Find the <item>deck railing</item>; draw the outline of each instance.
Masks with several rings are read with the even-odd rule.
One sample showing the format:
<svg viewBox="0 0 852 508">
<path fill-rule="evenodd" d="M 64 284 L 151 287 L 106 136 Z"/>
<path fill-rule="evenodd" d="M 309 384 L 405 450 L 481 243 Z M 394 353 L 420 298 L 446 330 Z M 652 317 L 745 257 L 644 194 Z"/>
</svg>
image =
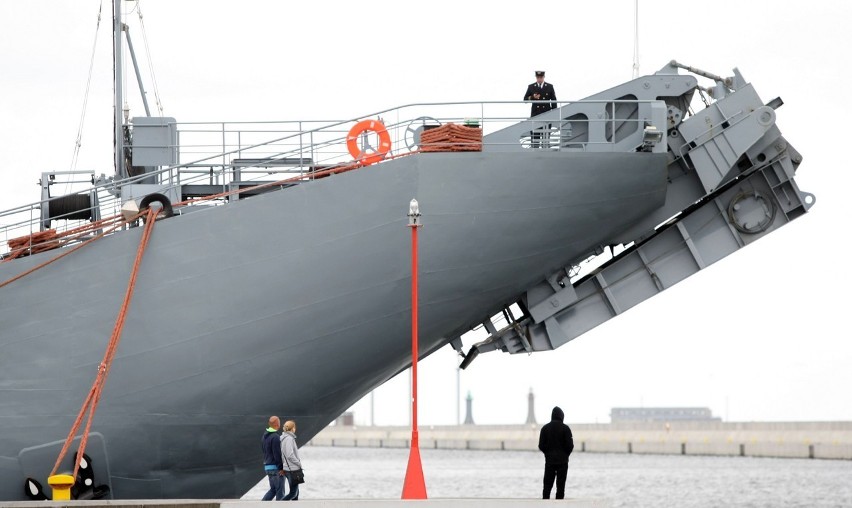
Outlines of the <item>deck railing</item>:
<svg viewBox="0 0 852 508">
<path fill-rule="evenodd" d="M 228 192 L 255 183 L 295 179 L 295 183 L 311 182 L 319 171 L 354 162 L 346 146 L 347 135 L 356 122 L 366 119 L 381 119 L 391 138 L 390 157 L 417 152 L 419 145 L 419 135 L 424 129 L 449 123 L 477 126 L 483 133 L 482 151 L 635 151 L 642 143 L 643 126 L 652 125 L 661 130 L 665 129 L 665 105 L 659 101 L 620 100 L 552 101 L 558 108 L 532 118 L 528 116 L 530 103 L 517 101 L 432 103 L 411 104 L 348 120 L 259 122 L 181 122 L 176 124 L 177 146 L 158 147 L 174 151 L 176 165 L 145 168 L 148 172 L 118 181 L 91 173 L 94 185 L 77 191 L 92 196 L 93 216 L 106 217 L 118 214 L 123 201 L 140 196 L 139 192 L 160 192 L 183 199 L 183 190 L 194 188 L 200 193 Z M 44 200 L 0 212 L 0 256 L 7 252 L 9 239 L 30 235 L 45 228 Z M 61 231 L 79 226 L 82 221 L 54 219 L 49 226 Z M 362 148 L 379 146 L 376 137 L 370 133 L 359 140 Z M 232 200 L 225 198 L 203 203 L 218 205 Z M 134 185 L 142 187 L 142 191 L 126 193 Z M 134 148 L 159 148 L 137 144 Z"/>
</svg>

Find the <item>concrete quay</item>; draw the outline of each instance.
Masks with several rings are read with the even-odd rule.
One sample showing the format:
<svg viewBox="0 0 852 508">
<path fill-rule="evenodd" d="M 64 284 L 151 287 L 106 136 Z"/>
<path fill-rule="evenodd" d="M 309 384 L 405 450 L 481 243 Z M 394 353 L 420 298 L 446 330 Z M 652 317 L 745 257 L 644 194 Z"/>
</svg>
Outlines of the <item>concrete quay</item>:
<svg viewBox="0 0 852 508">
<path fill-rule="evenodd" d="M 574 437 L 575 453 L 619 453 L 734 456 L 852 460 L 852 422 L 692 422 L 659 423 L 570 424 Z M 486 425 L 428 426 L 419 428 L 420 449 L 517 450 L 537 450 L 539 424 L 527 425 L 493 426 Z M 309 443 L 320 446 L 391 448 L 409 448 L 410 429 L 406 427 L 338 426 L 328 426 Z"/>
<path fill-rule="evenodd" d="M 496 499 L 492 498 L 472 499 L 446 499 L 411 500 L 407 501 L 397 499 L 366 499 L 352 500 L 340 499 L 318 500 L 299 500 L 299 506 L 305 506 L 309 508 L 365 508 L 369 507 L 388 508 L 406 508 L 413 504 L 430 508 L 522 508 L 542 506 L 561 506 L 571 508 L 608 508 L 612 503 L 603 499 L 576 499 L 554 500 L 526 499 Z M 1 508 L 73 508 L 84 507 L 131 508 L 244 508 L 266 506 L 262 501 L 208 500 L 125 500 L 121 501 L 86 501 L 52 502 L 52 501 L 0 503 Z"/>
</svg>

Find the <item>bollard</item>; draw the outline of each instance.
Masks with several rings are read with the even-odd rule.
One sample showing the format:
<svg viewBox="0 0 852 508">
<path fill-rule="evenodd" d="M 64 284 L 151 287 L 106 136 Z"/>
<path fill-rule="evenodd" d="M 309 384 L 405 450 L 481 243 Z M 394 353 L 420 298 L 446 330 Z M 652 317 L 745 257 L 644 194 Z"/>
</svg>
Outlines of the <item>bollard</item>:
<svg viewBox="0 0 852 508">
<path fill-rule="evenodd" d="M 56 501 L 71 500 L 70 491 L 71 488 L 75 482 L 73 476 L 64 474 L 59 474 L 48 477 L 48 484 L 53 488 L 52 496 L 52 500 Z"/>
</svg>

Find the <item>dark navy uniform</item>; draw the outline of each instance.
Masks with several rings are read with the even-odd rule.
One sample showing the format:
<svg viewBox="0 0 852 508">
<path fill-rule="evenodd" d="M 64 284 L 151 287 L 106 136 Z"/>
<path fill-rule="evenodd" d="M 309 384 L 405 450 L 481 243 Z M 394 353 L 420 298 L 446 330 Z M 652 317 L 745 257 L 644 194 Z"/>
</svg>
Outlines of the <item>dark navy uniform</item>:
<svg viewBox="0 0 852 508">
<path fill-rule="evenodd" d="M 550 100 L 555 101 L 557 99 L 553 85 L 543 81 L 540 86 L 538 82 L 528 85 L 524 98 L 525 101 L 540 100 Z M 531 117 L 533 117 L 546 112 L 557 107 L 556 102 L 552 102 L 548 103 L 533 103 L 531 109 Z M 539 94 L 539 98 L 534 97 L 535 94 Z"/>
<path fill-rule="evenodd" d="M 553 85 L 544 81 L 544 71 L 535 71 L 536 78 L 542 78 L 541 82 L 537 81 L 529 85 L 524 96 L 524 101 L 556 101 L 557 99 Z M 545 148 L 549 147 L 549 136 L 551 125 L 533 121 L 534 127 L 530 132 L 531 148 Z M 557 108 L 556 102 L 536 102 L 531 105 L 531 118 L 551 110 Z"/>
</svg>

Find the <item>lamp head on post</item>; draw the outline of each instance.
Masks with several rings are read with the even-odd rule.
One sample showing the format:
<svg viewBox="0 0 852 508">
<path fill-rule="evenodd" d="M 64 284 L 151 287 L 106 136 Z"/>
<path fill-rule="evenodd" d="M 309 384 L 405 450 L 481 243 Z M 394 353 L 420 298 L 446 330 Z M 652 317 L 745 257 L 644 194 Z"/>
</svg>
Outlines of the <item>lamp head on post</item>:
<svg viewBox="0 0 852 508">
<path fill-rule="evenodd" d="M 409 226 L 413 227 L 417 227 L 421 225 L 420 220 L 421 215 L 418 203 L 416 199 L 412 199 L 410 202 L 408 215 L 409 219 Z"/>
</svg>

